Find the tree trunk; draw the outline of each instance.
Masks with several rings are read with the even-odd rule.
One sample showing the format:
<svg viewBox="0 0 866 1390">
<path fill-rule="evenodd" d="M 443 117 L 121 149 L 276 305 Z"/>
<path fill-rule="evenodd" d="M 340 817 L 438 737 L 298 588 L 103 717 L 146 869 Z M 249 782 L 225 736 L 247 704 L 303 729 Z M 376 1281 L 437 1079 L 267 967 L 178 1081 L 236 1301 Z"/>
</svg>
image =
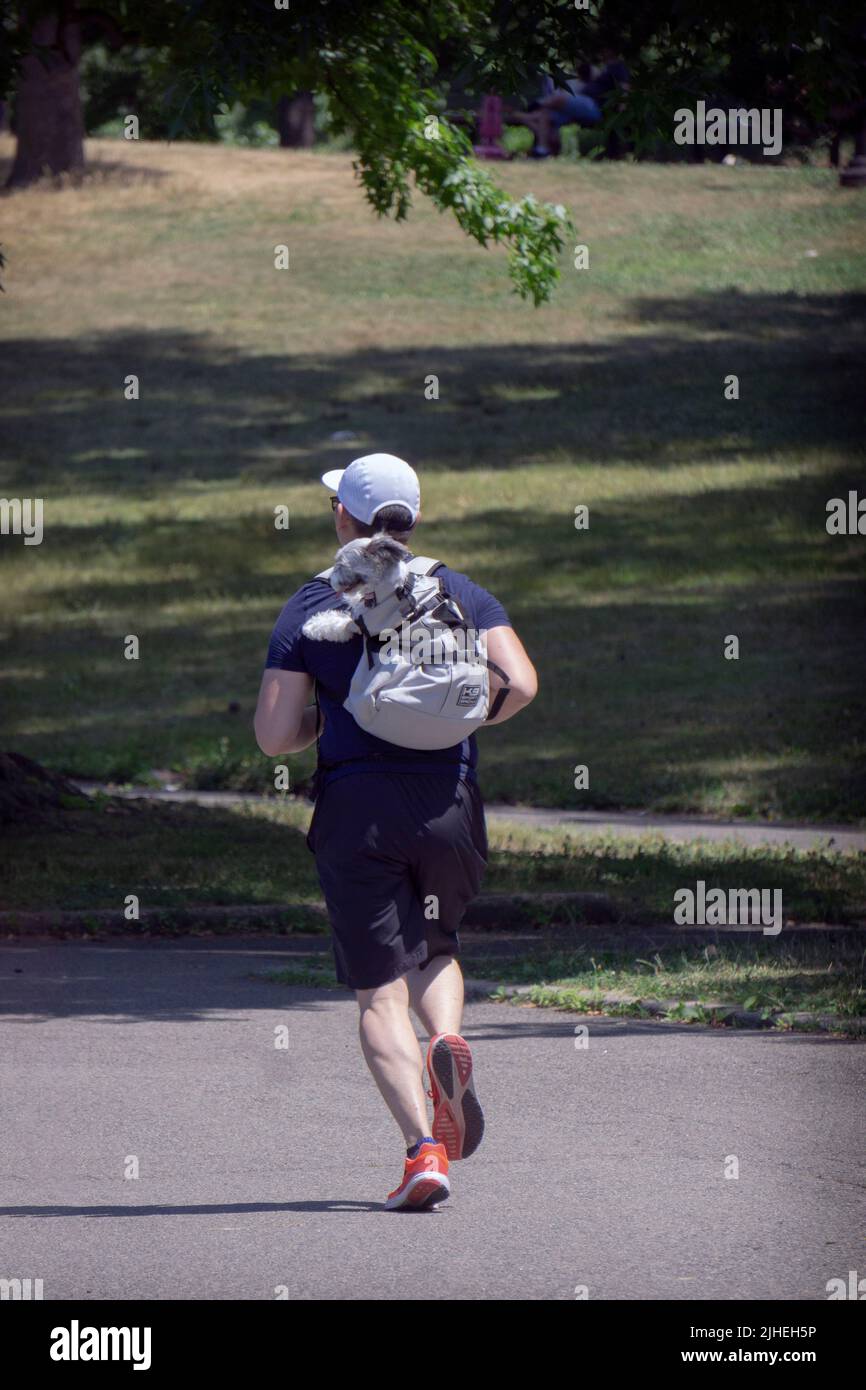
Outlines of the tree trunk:
<svg viewBox="0 0 866 1390">
<path fill-rule="evenodd" d="M 79 25 L 73 22 L 62 24 L 57 14 L 41 17 L 33 27 L 34 50 L 23 60 L 15 104 L 16 157 L 6 185 L 10 188 L 26 187 L 44 175 L 80 171 L 84 166 L 84 129 L 79 88 L 79 67 L 81 40 Z M 40 54 L 36 51 L 39 46 L 50 49 Z"/>
<path fill-rule="evenodd" d="M 312 91 L 297 92 L 293 97 L 283 96 L 278 102 L 278 129 L 280 146 L 288 148 L 312 148 L 314 141 L 314 105 Z"/>
</svg>

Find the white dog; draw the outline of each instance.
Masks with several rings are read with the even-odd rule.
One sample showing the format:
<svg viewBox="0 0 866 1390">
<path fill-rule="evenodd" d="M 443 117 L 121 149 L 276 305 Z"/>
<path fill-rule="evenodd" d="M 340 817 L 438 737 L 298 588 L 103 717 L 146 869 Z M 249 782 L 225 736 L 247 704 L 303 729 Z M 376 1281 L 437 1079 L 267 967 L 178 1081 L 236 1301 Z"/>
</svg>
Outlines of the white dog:
<svg viewBox="0 0 866 1390">
<path fill-rule="evenodd" d="M 302 633 L 312 640 L 347 642 L 362 631 L 354 619 L 363 616 L 364 610 L 378 606 L 390 594 L 394 594 L 406 586 L 410 576 L 407 562 L 411 553 L 406 547 L 386 533 L 380 532 L 372 537 L 353 540 L 338 550 L 329 581 L 333 589 L 344 598 L 348 606 L 329 609 L 315 614 L 304 623 Z"/>
</svg>

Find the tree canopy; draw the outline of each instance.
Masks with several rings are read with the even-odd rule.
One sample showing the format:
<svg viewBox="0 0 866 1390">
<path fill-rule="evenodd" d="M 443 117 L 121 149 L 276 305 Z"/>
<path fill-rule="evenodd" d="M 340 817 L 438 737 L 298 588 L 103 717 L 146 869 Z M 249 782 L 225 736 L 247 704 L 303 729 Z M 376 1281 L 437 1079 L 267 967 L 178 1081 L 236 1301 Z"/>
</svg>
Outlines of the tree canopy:
<svg viewBox="0 0 866 1390">
<path fill-rule="evenodd" d="M 606 126 L 622 130 L 638 149 L 671 131 L 674 111 L 710 93 L 731 89 L 744 101 L 790 90 L 819 119 L 831 103 L 855 94 L 863 71 L 859 8 L 852 0 L 835 0 L 829 15 L 806 3 L 742 0 L 571 0 L 378 0 L 369 6 L 354 0 L 106 0 L 95 10 L 50 0 L 27 0 L 8 9 L 2 23 L 8 43 L 0 63 L 0 82 L 8 93 L 50 16 L 57 17 L 52 42 L 38 41 L 35 52 L 46 65 L 88 36 L 108 32 L 113 43 L 135 43 L 150 53 L 161 72 L 173 136 L 183 138 L 238 101 L 277 100 L 288 91 L 327 92 L 335 130 L 352 135 L 362 187 L 376 212 L 402 219 L 410 210 L 413 182 L 481 244 L 505 243 L 514 289 L 537 304 L 551 297 L 561 252 L 574 230 L 565 207 L 508 197 L 473 159 L 468 136 L 443 113 L 443 86 L 457 77 L 468 94 L 524 91 L 542 72 L 560 81 L 603 47 L 614 47 L 628 58 L 632 79 L 626 103 L 606 113 Z"/>
</svg>

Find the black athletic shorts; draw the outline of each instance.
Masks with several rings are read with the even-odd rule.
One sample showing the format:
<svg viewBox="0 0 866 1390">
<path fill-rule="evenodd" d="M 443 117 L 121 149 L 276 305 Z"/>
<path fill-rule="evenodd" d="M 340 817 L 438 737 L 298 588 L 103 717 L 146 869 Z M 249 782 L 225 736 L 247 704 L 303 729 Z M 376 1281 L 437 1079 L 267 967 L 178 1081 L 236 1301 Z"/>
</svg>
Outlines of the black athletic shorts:
<svg viewBox="0 0 866 1390">
<path fill-rule="evenodd" d="M 417 965 L 424 965 L 439 955 L 459 954 L 458 927 L 466 907 L 478 891 L 487 860 L 487 840 L 482 796 L 475 780 L 459 780 L 455 771 L 420 774 L 376 771 L 352 773 L 328 782 L 319 793 L 306 843 L 314 853 L 332 929 L 337 978 L 351 989 L 368 989 L 389 983 Z"/>
</svg>

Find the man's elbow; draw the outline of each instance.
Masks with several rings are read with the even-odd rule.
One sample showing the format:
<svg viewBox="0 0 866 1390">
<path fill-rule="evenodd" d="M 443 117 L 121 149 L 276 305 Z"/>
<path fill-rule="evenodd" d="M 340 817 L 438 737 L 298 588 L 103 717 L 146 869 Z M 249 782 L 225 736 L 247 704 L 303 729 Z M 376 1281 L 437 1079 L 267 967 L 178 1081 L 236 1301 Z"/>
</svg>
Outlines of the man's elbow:
<svg viewBox="0 0 866 1390">
<path fill-rule="evenodd" d="M 277 746 L 277 742 L 270 731 L 257 720 L 254 723 L 254 732 L 257 744 L 261 752 L 267 757 L 278 757 L 283 750 Z"/>
<path fill-rule="evenodd" d="M 529 665 L 527 670 L 522 676 L 520 682 L 522 693 L 527 704 L 532 702 L 535 698 L 538 692 L 538 677 L 534 666 Z"/>
<path fill-rule="evenodd" d="M 528 674 L 511 686 L 513 706 L 524 708 L 534 700 L 538 692 L 538 681 L 534 669 L 531 674 Z"/>
</svg>

